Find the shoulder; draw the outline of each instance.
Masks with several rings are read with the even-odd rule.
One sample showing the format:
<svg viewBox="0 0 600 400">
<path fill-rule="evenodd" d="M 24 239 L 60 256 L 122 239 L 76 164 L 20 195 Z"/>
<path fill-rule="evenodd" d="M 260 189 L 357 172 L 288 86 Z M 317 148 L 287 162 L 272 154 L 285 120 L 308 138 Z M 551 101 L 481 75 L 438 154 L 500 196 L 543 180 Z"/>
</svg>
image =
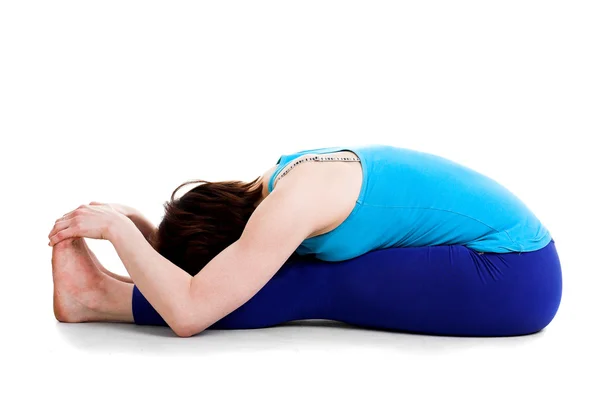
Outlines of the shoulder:
<svg viewBox="0 0 600 400">
<path fill-rule="evenodd" d="M 285 196 L 291 196 L 306 199 L 325 199 L 332 196 L 333 200 L 341 196 L 335 196 L 336 190 L 343 186 L 344 182 L 336 168 L 341 166 L 341 163 L 328 163 L 306 162 L 300 162 L 291 169 L 288 170 L 286 175 L 282 176 L 280 172 L 274 185 L 271 194 L 276 192 L 281 193 L 285 193 Z"/>
<path fill-rule="evenodd" d="M 278 180 L 271 193 L 268 194 L 263 202 L 266 207 L 283 209 L 300 217 L 313 228 L 313 233 L 317 234 L 330 229 L 344 219 L 354 207 L 361 183 L 361 172 L 358 163 L 325 163 L 307 162 L 298 164 L 283 177 Z"/>
<path fill-rule="evenodd" d="M 239 240 L 245 247 L 258 248 L 277 246 L 290 246 L 296 248 L 302 241 L 327 225 L 331 218 L 331 207 L 328 202 L 324 202 L 319 192 L 326 187 L 315 175 L 316 180 L 311 180 L 312 173 L 306 174 L 295 174 L 280 180 L 275 189 L 266 196 L 258 205 L 250 217 Z"/>
<path fill-rule="evenodd" d="M 321 207 L 325 206 L 324 202 L 328 200 L 335 200 L 336 196 L 332 197 L 331 182 L 329 177 L 313 163 L 303 163 L 297 165 L 284 176 L 279 179 L 273 187 L 272 191 L 268 193 L 267 198 L 271 197 L 272 201 L 291 203 L 297 203 L 302 204 L 302 209 L 308 212 L 312 212 Z"/>
</svg>

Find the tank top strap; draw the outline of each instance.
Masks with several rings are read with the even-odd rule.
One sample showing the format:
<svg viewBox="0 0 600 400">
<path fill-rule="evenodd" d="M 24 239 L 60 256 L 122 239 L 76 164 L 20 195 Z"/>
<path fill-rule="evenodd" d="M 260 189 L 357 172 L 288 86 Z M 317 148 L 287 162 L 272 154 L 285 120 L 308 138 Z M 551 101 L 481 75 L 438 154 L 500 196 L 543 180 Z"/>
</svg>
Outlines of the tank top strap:
<svg viewBox="0 0 600 400">
<path fill-rule="evenodd" d="M 268 184 L 268 192 L 270 193 L 273 189 L 276 182 L 277 182 L 298 164 L 308 161 L 360 161 L 359 157 L 349 156 L 342 157 L 333 155 L 331 156 L 324 155 L 327 153 L 333 153 L 343 151 L 354 151 L 350 148 L 336 146 L 305 150 L 285 155 L 280 156 L 277 162 L 277 167 L 270 178 Z M 311 154 L 311 157 L 302 158 L 303 156 Z"/>
<path fill-rule="evenodd" d="M 321 155 L 311 155 L 308 157 L 302 156 L 298 157 L 295 161 L 288 164 L 278 175 L 273 182 L 273 186 L 282 178 L 292 170 L 296 166 L 302 163 L 309 161 L 323 161 L 327 162 L 332 161 L 357 162 L 361 162 L 359 158 L 354 156 L 347 156 Z"/>
</svg>

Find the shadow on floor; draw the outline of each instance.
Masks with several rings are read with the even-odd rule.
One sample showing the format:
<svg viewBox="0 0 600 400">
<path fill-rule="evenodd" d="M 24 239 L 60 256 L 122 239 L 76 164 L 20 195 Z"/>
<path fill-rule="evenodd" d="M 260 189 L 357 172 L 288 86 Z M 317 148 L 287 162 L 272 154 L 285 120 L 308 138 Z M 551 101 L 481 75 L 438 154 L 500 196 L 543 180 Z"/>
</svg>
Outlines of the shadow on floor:
<svg viewBox="0 0 600 400">
<path fill-rule="evenodd" d="M 290 322 L 274 327 L 259 329 L 231 330 L 207 330 L 191 338 L 178 338 L 166 327 L 140 326 L 131 324 L 99 323 L 67 324 L 57 322 L 58 333 L 67 343 L 85 352 L 118 353 L 140 353 L 154 355 L 167 354 L 192 356 L 202 354 L 253 352 L 259 351 L 282 350 L 303 351 L 301 350 L 368 349 L 423 354 L 440 354 L 472 348 L 500 347 L 504 346 L 512 348 L 528 344 L 542 339 L 544 332 L 526 336 L 501 338 L 474 338 L 433 336 L 362 328 L 340 322 L 327 320 L 304 320 Z"/>
</svg>

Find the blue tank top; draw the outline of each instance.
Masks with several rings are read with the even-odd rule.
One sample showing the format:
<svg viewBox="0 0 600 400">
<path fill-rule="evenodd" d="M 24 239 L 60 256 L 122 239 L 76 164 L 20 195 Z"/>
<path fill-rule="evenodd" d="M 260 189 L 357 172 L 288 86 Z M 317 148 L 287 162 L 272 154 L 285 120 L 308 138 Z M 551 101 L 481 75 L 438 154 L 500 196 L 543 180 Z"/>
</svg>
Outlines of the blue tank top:
<svg viewBox="0 0 600 400">
<path fill-rule="evenodd" d="M 497 182 L 471 169 L 439 156 L 397 147 L 376 144 L 350 147 L 330 147 L 306 150 L 287 155 L 282 155 L 277 162 L 278 166 L 268 182 L 269 194 L 273 189 L 273 180 L 292 161 L 305 154 L 326 154 L 345 150 L 353 152 L 360 160 L 363 173 L 362 185 L 355 206 L 348 217 L 332 231 L 304 240 L 295 252 L 301 255 L 312 254 L 324 261 L 340 261 L 353 258 L 373 250 L 394 247 L 414 247 L 444 245 L 463 245 L 476 251 L 501 253 L 534 251 L 544 247 L 552 240 L 549 232 L 527 206 L 512 193 Z"/>
</svg>

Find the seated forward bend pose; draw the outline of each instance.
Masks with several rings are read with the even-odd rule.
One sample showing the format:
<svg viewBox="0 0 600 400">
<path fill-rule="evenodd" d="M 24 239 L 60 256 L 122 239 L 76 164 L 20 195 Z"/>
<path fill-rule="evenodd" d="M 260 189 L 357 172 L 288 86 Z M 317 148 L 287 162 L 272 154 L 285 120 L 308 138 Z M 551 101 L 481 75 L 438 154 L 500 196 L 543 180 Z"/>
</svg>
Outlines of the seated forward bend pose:
<svg viewBox="0 0 600 400">
<path fill-rule="evenodd" d="M 494 180 L 464 166 L 432 154 L 385 145 L 316 148 L 281 156 L 277 163 L 252 182 L 187 182 L 199 184 L 177 199 L 178 186 L 165 206 L 165 215 L 157 228 L 131 207 L 108 203 L 85 204 L 59 218 L 48 236 L 53 247 L 54 311 L 59 322 L 107 321 L 167 325 L 179 336 L 192 336 L 208 328 L 229 329 L 266 327 L 297 319 L 331 319 L 366 327 L 436 334 L 474 336 L 510 336 L 537 332 L 547 326 L 555 316 L 561 299 L 562 280 L 559 260 L 549 231 L 517 197 Z M 131 277 L 122 277 L 105 270 L 85 244 L 83 237 L 110 240 Z"/>
</svg>

